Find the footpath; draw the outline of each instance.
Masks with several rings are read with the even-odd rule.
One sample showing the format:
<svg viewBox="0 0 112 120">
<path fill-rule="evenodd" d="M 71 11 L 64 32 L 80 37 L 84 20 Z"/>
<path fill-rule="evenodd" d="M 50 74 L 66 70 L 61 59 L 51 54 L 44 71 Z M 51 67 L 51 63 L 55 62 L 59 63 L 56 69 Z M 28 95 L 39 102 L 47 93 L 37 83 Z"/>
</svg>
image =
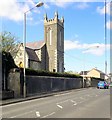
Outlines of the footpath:
<svg viewBox="0 0 112 120">
<path fill-rule="evenodd" d="M 28 101 L 29 100 L 36 99 L 44 97 L 53 96 L 54 95 L 66 93 L 74 91 L 76 92 L 77 91 L 83 90 L 88 88 L 81 88 L 79 89 L 74 89 L 66 91 L 57 92 L 49 93 L 38 95 L 33 96 L 29 97 L 25 97 L 24 99 L 24 97 L 20 98 L 15 98 L 3 100 L 0 100 L 0 106 L 11 104 L 19 102 Z"/>
</svg>

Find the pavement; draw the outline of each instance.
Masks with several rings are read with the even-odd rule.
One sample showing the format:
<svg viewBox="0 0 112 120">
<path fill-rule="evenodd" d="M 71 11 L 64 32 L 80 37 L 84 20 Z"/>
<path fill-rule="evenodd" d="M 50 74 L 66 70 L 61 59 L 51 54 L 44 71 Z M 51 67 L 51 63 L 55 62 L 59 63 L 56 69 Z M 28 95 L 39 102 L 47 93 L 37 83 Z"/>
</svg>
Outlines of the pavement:
<svg viewBox="0 0 112 120">
<path fill-rule="evenodd" d="M 36 99 L 44 97 L 53 96 L 53 95 L 65 93 L 75 91 L 73 90 L 78 91 L 83 90 L 88 88 L 81 88 L 79 89 L 74 89 L 65 91 L 57 92 L 50 93 L 46 94 L 37 95 L 23 98 L 24 97 L 20 98 L 15 98 L 3 100 L 0 100 L 0 106 L 5 105 L 11 104 L 19 102 L 26 101 L 34 99 Z"/>
</svg>

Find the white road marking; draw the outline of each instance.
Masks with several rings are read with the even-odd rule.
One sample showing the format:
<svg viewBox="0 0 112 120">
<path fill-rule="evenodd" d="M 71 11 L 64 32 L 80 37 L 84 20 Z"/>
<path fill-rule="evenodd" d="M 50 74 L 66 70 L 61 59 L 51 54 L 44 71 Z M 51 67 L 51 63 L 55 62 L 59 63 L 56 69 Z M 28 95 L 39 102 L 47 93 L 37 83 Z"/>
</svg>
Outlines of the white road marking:
<svg viewBox="0 0 112 120">
<path fill-rule="evenodd" d="M 77 103 L 75 103 L 72 105 L 77 105 Z"/>
<path fill-rule="evenodd" d="M 61 105 L 57 105 L 58 107 L 62 109 L 63 107 Z"/>
<path fill-rule="evenodd" d="M 54 114 L 56 113 L 54 112 L 51 113 L 40 118 L 45 118 Z"/>
<path fill-rule="evenodd" d="M 40 117 L 40 115 L 39 111 L 36 111 L 37 118 L 38 117 Z"/>
<path fill-rule="evenodd" d="M 77 102 L 72 100 L 70 101 L 74 103 L 73 105 L 77 105 Z"/>
</svg>

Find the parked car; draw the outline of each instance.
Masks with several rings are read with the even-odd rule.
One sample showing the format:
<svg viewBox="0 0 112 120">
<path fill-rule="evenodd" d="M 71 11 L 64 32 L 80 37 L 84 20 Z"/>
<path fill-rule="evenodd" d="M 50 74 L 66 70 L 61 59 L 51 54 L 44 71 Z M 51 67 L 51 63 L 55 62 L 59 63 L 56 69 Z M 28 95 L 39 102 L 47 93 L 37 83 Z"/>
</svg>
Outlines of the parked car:
<svg viewBox="0 0 112 120">
<path fill-rule="evenodd" d="M 112 82 L 109 83 L 109 89 L 111 87 L 112 89 Z"/>
<path fill-rule="evenodd" d="M 99 81 L 97 87 L 97 88 L 101 89 L 99 88 L 108 89 L 109 88 L 109 84 L 105 81 Z"/>
</svg>

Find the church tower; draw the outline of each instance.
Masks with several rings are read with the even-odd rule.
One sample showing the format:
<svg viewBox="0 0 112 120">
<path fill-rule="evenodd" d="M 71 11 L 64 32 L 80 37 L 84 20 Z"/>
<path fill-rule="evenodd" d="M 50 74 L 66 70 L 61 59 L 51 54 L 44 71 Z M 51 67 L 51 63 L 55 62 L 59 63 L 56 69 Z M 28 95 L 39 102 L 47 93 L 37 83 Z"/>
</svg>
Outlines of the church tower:
<svg viewBox="0 0 112 120">
<path fill-rule="evenodd" d="M 53 72 L 64 72 L 64 20 L 63 16 L 61 19 L 58 19 L 58 12 L 55 12 L 54 17 L 54 19 L 48 19 L 47 14 L 44 15 L 44 38 L 46 45 L 46 70 Z"/>
</svg>

